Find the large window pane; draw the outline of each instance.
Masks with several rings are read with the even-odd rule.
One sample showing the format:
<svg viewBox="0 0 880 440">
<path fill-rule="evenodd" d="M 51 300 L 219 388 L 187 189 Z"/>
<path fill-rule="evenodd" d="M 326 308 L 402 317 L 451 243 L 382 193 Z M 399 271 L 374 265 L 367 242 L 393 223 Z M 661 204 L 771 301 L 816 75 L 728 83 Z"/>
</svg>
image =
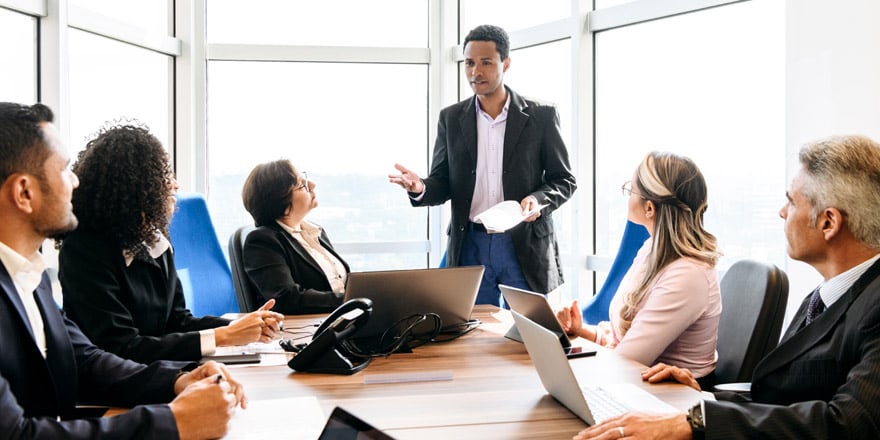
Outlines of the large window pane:
<svg viewBox="0 0 880 440">
<path fill-rule="evenodd" d="M 169 0 L 70 0 L 71 5 L 78 6 L 111 18 L 122 21 L 140 28 L 169 35 Z"/>
<path fill-rule="evenodd" d="M 207 16 L 208 40 L 212 43 L 341 46 L 407 47 L 427 47 L 428 37 L 428 0 L 382 0 L 378 1 L 344 0 L 300 1 L 278 0 L 254 0 L 246 2 L 238 2 L 226 0 L 207 0 Z"/>
<path fill-rule="evenodd" d="M 3 60 L 3 66 L 0 70 L 0 101 L 7 101 L 28 104 L 34 103 L 37 97 L 36 88 L 36 19 L 28 16 L 0 8 L 0 60 Z"/>
<path fill-rule="evenodd" d="M 108 121 L 135 119 L 147 125 L 151 131 L 167 148 L 171 148 L 169 125 L 170 115 L 170 69 L 171 57 L 70 28 L 69 34 L 70 50 L 70 110 L 68 117 L 70 124 L 69 148 L 73 154 L 82 149 L 89 138 Z"/>
<path fill-rule="evenodd" d="M 232 62 L 209 62 L 208 109 L 209 204 L 220 238 L 229 237 L 236 227 L 254 222 L 241 204 L 241 189 L 246 176 L 256 164 L 282 158 L 290 159 L 298 169 L 306 171 L 315 183 L 319 205 L 307 218 L 325 227 L 333 243 L 427 240 L 427 209 L 411 207 L 403 190 L 387 181 L 395 163 L 405 164 L 423 176 L 427 171 L 427 66 L 421 65 L 309 63 Z M 417 258 L 410 255 L 367 255 L 361 260 L 345 254 L 354 270 L 423 266 L 427 263 L 426 253 Z"/>
<path fill-rule="evenodd" d="M 596 234 L 598 254 L 613 256 L 618 246 L 627 212 L 626 199 L 621 196 L 620 185 L 630 179 L 639 161 L 651 150 L 665 150 L 692 157 L 708 180 L 709 206 L 706 216 L 706 228 L 718 237 L 720 247 L 724 254 L 719 270 L 742 258 L 752 258 L 784 265 L 786 248 L 777 212 L 784 201 L 786 156 L 785 143 L 784 95 L 785 91 L 784 2 L 746 2 L 603 32 L 596 36 Z"/>
<path fill-rule="evenodd" d="M 461 41 L 470 30 L 479 25 L 490 24 L 502 27 L 509 33 L 513 31 L 569 17 L 571 13 L 571 0 L 544 0 L 540 1 L 528 0 L 468 0 L 459 2 L 461 10 Z"/>
</svg>

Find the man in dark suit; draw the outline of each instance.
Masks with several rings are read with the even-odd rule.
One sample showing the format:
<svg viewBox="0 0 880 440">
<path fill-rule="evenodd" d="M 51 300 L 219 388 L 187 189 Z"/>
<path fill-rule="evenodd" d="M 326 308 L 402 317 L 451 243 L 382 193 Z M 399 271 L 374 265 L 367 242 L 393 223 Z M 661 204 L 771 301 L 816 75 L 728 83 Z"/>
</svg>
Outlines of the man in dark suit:
<svg viewBox="0 0 880 440">
<path fill-rule="evenodd" d="M 704 401 L 691 408 L 688 414 L 662 415 L 631 414 L 610 420 L 581 432 L 575 439 L 632 437 L 675 438 L 795 438 L 799 439 L 880 438 L 880 383 L 877 378 L 880 364 L 880 220 L 875 212 L 880 202 L 880 144 L 862 136 L 846 136 L 817 142 L 802 148 L 799 157 L 802 167 L 794 177 L 786 194 L 788 201 L 779 212 L 784 221 L 789 255 L 814 267 L 823 276 L 824 282 L 804 300 L 778 346 L 757 365 L 752 378 L 750 398 L 728 393 L 716 393 L 716 401 Z M 658 364 L 645 371 L 642 378 L 652 382 L 671 378 L 693 386 L 693 377 L 689 371 Z"/>
<path fill-rule="evenodd" d="M 567 150 L 561 136 L 558 115 L 554 106 L 526 99 L 504 85 L 503 76 L 509 67 L 509 39 L 504 29 L 484 24 L 472 30 L 464 40 L 464 72 L 476 96 L 445 108 L 440 115 L 430 174 L 424 180 L 400 164 L 394 165 L 401 173 L 389 175 L 390 182 L 399 184 L 408 191 L 413 206 L 439 205 L 451 199 L 452 214 L 448 232 L 447 262 L 449 266 L 485 265 L 485 270 L 476 303 L 500 304 L 499 282 L 547 294 L 564 282 L 551 213 L 571 197 L 576 188 L 576 182 L 570 168 Z M 523 215 L 535 211 L 519 225 L 504 233 L 488 234 L 486 228 L 475 217 L 492 206 L 507 199 L 520 203 Z"/>
<path fill-rule="evenodd" d="M 215 438 L 223 435 L 235 406 L 247 404 L 242 389 L 221 364 L 210 362 L 186 374 L 180 370 L 188 364 L 161 362 L 145 365 L 123 359 L 95 347 L 59 309 L 53 298 L 50 283 L 39 248 L 45 239 L 71 230 L 78 224 L 71 207 L 72 190 L 79 184 L 77 178 L 68 168 L 69 161 L 52 123 L 52 111 L 39 104 L 29 107 L 11 103 L 0 103 L 0 264 L 0 412 L 0 436 L 12 438 L 177 438 L 188 439 Z M 76 407 L 79 402 L 125 407 L 140 405 L 116 417 L 80 419 Z"/>
</svg>

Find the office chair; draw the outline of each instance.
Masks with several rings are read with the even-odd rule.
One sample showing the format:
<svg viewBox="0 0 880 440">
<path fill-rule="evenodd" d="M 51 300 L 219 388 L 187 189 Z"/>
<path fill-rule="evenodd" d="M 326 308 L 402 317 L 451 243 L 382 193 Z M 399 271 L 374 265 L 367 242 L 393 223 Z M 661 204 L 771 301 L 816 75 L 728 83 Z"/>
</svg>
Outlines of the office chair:
<svg viewBox="0 0 880 440">
<path fill-rule="evenodd" d="M 585 323 L 594 325 L 600 322 L 609 320 L 609 305 L 617 290 L 622 279 L 629 269 L 638 251 L 649 236 L 647 229 L 643 226 L 627 220 L 619 249 L 609 271 L 606 279 L 599 291 L 593 298 L 591 302 L 582 308 L 582 315 Z"/>
<path fill-rule="evenodd" d="M 746 391 L 754 369 L 758 362 L 778 344 L 785 313 L 789 288 L 787 275 L 782 270 L 771 264 L 750 260 L 740 260 L 731 266 L 721 280 L 722 313 L 720 318 L 717 343 L 718 359 L 715 372 L 718 384 L 729 385 L 716 385 L 716 389 L 730 389 Z M 729 386 L 740 382 L 740 387 Z"/>
<path fill-rule="evenodd" d="M 230 268 L 224 255 L 210 217 L 205 199 L 202 195 L 194 193 L 187 194 L 178 193 L 176 204 L 176 210 L 172 218 L 169 230 L 178 275 L 183 287 L 186 304 L 195 316 L 213 315 L 218 316 L 230 312 L 238 312 Z"/>
<path fill-rule="evenodd" d="M 239 228 L 233 233 L 229 240 L 228 247 L 229 258 L 236 295 L 240 312 L 244 313 L 257 310 L 261 305 L 260 296 L 246 274 L 243 263 L 243 246 L 248 235 L 252 231 L 257 228 L 252 225 L 247 225 Z"/>
</svg>

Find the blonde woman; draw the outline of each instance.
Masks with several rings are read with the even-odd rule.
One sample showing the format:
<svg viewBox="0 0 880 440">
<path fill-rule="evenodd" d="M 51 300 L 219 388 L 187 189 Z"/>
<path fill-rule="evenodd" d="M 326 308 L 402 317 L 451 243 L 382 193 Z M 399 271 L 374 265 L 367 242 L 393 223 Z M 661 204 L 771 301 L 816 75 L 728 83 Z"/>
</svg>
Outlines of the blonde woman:
<svg viewBox="0 0 880 440">
<path fill-rule="evenodd" d="M 711 385 L 717 356 L 716 349 L 717 330 L 721 311 L 720 291 L 715 266 L 718 255 L 715 237 L 703 228 L 703 216 L 707 208 L 707 188 L 702 174 L 691 159 L 669 153 L 651 152 L 640 163 L 631 181 L 622 185 L 623 194 L 629 199 L 628 219 L 646 227 L 650 236 L 639 251 L 611 303 L 609 310 L 610 322 L 603 322 L 596 326 L 584 325 L 577 301 L 559 311 L 558 318 L 567 332 L 615 349 L 624 356 L 648 365 L 660 362 L 691 370 L 701 384 Z"/>
</svg>

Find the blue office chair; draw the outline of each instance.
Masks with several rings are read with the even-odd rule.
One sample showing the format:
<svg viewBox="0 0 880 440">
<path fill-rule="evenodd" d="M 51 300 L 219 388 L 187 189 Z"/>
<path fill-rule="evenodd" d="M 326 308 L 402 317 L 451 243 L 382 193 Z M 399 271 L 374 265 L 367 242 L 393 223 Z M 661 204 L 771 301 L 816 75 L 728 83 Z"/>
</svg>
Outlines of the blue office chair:
<svg viewBox="0 0 880 440">
<path fill-rule="evenodd" d="M 600 322 L 609 320 L 609 305 L 619 286 L 622 279 L 630 267 L 638 251 L 649 236 L 647 229 L 643 226 L 627 221 L 617 255 L 613 261 L 607 277 L 600 290 L 593 298 L 591 302 L 582 308 L 582 315 L 585 323 L 594 325 Z"/>
<path fill-rule="evenodd" d="M 213 315 L 219 316 L 225 313 L 239 311 L 230 269 L 213 226 L 204 196 L 194 193 L 187 194 L 181 193 L 177 195 L 176 210 L 172 218 L 169 231 L 178 275 L 183 287 L 186 304 L 195 316 Z"/>
</svg>

